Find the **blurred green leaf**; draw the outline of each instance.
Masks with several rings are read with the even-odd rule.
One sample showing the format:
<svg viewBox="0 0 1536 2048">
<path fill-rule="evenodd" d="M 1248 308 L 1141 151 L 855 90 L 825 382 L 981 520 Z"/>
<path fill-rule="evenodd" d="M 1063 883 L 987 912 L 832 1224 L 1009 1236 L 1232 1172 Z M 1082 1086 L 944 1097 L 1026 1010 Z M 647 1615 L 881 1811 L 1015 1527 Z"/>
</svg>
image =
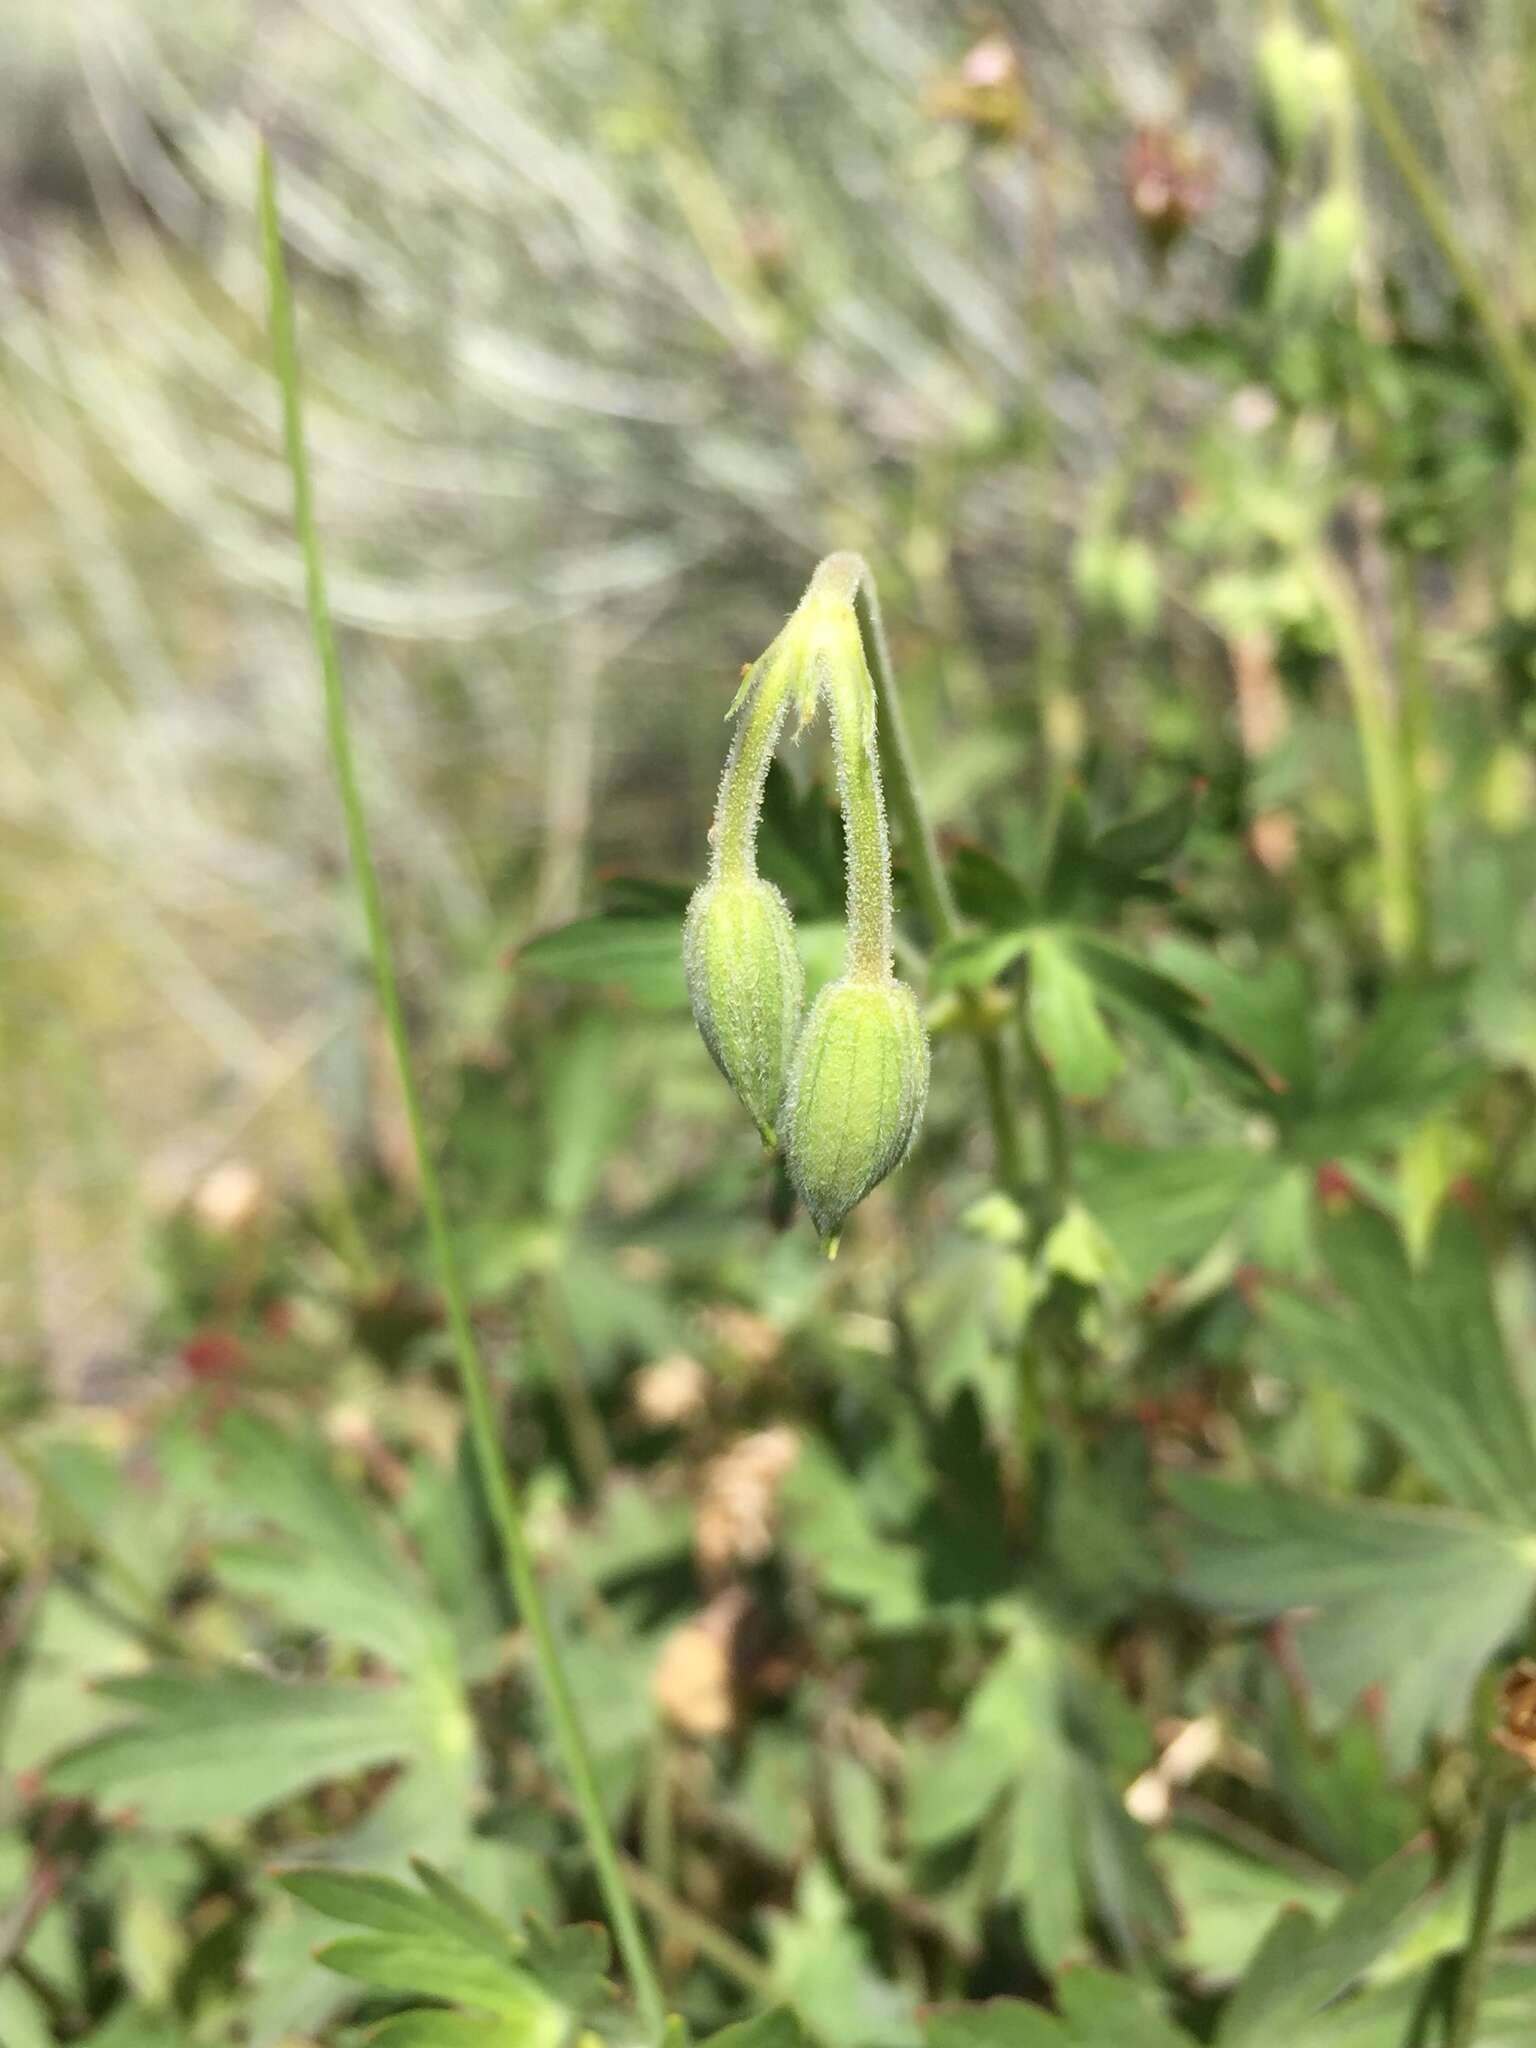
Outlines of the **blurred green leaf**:
<svg viewBox="0 0 1536 2048">
<path fill-rule="evenodd" d="M 547 978 L 614 988 L 646 1010 L 686 1009 L 687 993 L 683 969 L 681 920 L 623 916 L 596 916 L 577 921 L 532 939 L 521 948 L 517 960 L 527 971 Z"/>
<path fill-rule="evenodd" d="M 1042 1052 L 1062 1090 L 1070 1097 L 1093 1097 L 1103 1093 L 1121 1072 L 1124 1059 L 1104 1023 L 1090 978 L 1079 965 L 1064 937 L 1043 928 L 1032 935 L 1029 948 L 1030 968 L 1028 999 L 1031 1022 Z"/>
<path fill-rule="evenodd" d="M 1428 1854 L 1418 1854 L 1388 1865 L 1353 1897 L 1345 1901 L 1326 1925 L 1319 1927 L 1302 1908 L 1289 1909 L 1279 1916 L 1222 2016 L 1216 2038 L 1219 2048 L 1255 2048 L 1293 2037 L 1296 2030 L 1348 1989 L 1402 1932 L 1414 1915 L 1425 1907 L 1433 1866 Z"/>
<path fill-rule="evenodd" d="M 410 1685 L 288 1682 L 245 1671 L 206 1673 L 168 1668 L 136 1677 L 109 1681 L 100 1688 L 109 1699 L 140 1710 L 139 1718 L 96 1737 L 59 1760 L 49 1773 L 50 1783 L 60 1794 L 90 1797 L 113 1809 L 131 1809 L 150 1826 L 196 1828 L 265 1811 L 297 1791 L 416 1753 L 431 1734 L 429 1708 Z"/>
<path fill-rule="evenodd" d="M 926 2015 L 923 2038 L 926 2048 L 1069 2048 L 1072 2039 L 1058 2020 L 1040 2008 L 1012 1999 L 998 1999 L 973 2007 L 936 2007 Z"/>
<path fill-rule="evenodd" d="M 1296 1494 L 1271 1486 L 1248 1486 L 1183 1474 L 1168 1484 L 1191 1520 L 1183 1533 L 1182 1588 L 1195 1602 L 1241 1616 L 1265 1619 L 1297 1608 L 1316 1611 L 1296 1625 L 1296 1640 L 1327 1720 L 1337 1720 L 1371 1685 L 1385 1688 L 1388 1751 L 1402 1767 L 1428 1732 L 1455 1727 L 1465 1713 L 1472 1686 L 1485 1661 L 1519 1628 L 1536 1584 L 1536 1540 L 1459 1513 Z"/>
<path fill-rule="evenodd" d="M 1355 1202 L 1331 1207 L 1318 1226 L 1318 1241 L 1328 1273 L 1343 1300 L 1336 1308 L 1279 1287 L 1266 1291 L 1264 1322 L 1275 1339 L 1272 1362 L 1294 1374 L 1346 1391 L 1396 1434 L 1428 1477 L 1456 1505 L 1478 1510 L 1516 1529 L 1536 1530 L 1536 1443 L 1528 1404 L 1514 1381 L 1494 1312 L 1485 1255 L 1470 1217 L 1455 1203 L 1443 1212 L 1423 1265 L 1415 1271 L 1396 1232 L 1379 1213 Z"/>
<path fill-rule="evenodd" d="M 792 2011 L 781 2007 L 736 2024 L 710 2036 L 699 2048 L 811 2048 L 811 2040 Z"/>
</svg>

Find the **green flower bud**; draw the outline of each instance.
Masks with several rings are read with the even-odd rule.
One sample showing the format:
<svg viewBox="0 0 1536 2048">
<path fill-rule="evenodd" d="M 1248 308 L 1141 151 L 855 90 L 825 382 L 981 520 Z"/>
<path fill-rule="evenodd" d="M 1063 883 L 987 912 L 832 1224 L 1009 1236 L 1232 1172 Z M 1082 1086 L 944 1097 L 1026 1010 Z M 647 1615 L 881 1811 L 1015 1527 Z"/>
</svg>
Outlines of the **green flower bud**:
<svg viewBox="0 0 1536 2048">
<path fill-rule="evenodd" d="M 821 562 L 797 610 L 762 657 L 747 670 L 730 712 L 737 722 L 712 825 L 710 875 L 690 904 L 685 927 L 685 960 L 695 1019 L 717 1063 L 737 1090 L 770 1146 L 782 1134 L 790 1177 L 831 1253 L 847 1213 L 904 1158 L 920 1121 L 928 1079 L 928 1042 L 913 994 L 894 977 L 890 856 L 881 782 L 875 690 L 866 655 L 860 603 L 870 609 L 869 630 L 883 646 L 865 564 L 854 554 L 836 554 Z M 847 856 L 847 946 L 844 978 L 822 991 L 800 1031 L 803 980 L 787 906 L 756 870 L 756 836 L 768 763 L 791 704 L 802 731 L 824 699 L 830 716 Z"/>
<path fill-rule="evenodd" d="M 691 897 L 684 925 L 684 961 L 694 1018 L 713 1058 L 755 1121 L 766 1144 L 775 1144 L 779 1107 L 803 1006 L 804 978 L 788 908 L 778 889 L 757 875 L 708 879 Z"/>
<path fill-rule="evenodd" d="M 795 1052 L 785 1100 L 785 1158 L 791 1180 L 832 1255 L 847 1214 L 904 1159 L 917 1133 L 926 1099 L 929 1069 L 928 1041 L 915 997 L 905 984 L 890 976 L 880 980 L 841 979 L 829 985 L 816 997 Z"/>
</svg>

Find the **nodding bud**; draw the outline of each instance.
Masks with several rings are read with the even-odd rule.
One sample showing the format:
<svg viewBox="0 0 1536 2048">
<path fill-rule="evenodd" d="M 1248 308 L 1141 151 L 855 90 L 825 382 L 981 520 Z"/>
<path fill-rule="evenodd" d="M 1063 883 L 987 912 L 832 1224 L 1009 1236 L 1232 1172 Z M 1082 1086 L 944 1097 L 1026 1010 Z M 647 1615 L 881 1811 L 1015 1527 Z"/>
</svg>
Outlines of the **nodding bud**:
<svg viewBox="0 0 1536 2048">
<path fill-rule="evenodd" d="M 766 1144 L 775 1144 L 779 1109 L 802 1009 L 805 982 L 788 909 L 777 888 L 756 875 L 707 880 L 691 898 L 684 925 L 684 962 L 694 1018 L 712 1056 L 755 1121 Z"/>
<path fill-rule="evenodd" d="M 826 986 L 814 1002 L 795 1052 L 784 1105 L 786 1163 L 793 1184 L 831 1255 L 847 1214 L 904 1159 L 915 1137 L 926 1100 L 929 1070 L 928 1041 L 915 997 L 905 984 L 890 976 L 881 980 L 842 979 Z"/>
<path fill-rule="evenodd" d="M 685 964 L 694 1015 L 706 1043 L 770 1145 L 783 1141 L 790 1178 L 831 1252 L 847 1213 L 903 1159 L 916 1133 L 927 1092 L 929 1046 L 914 996 L 893 974 L 892 898 L 889 847 L 881 784 L 875 688 L 865 649 L 866 630 L 883 646 L 866 565 L 854 554 L 834 554 L 821 563 L 795 612 L 763 656 L 747 669 L 730 713 L 737 721 L 711 829 L 710 874 L 689 904 L 684 933 Z M 848 939 L 845 976 L 820 993 L 802 1029 L 803 977 L 787 905 L 756 869 L 756 840 L 768 763 L 792 704 L 802 730 L 822 699 L 828 704 L 846 842 Z"/>
</svg>

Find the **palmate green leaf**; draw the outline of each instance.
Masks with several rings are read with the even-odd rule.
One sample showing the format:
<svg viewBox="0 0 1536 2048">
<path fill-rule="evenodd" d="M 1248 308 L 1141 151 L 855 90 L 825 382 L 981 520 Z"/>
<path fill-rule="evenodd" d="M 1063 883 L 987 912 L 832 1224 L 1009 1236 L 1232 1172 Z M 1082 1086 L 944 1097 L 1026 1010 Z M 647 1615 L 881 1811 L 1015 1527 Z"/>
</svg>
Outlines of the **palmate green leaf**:
<svg viewBox="0 0 1536 2048">
<path fill-rule="evenodd" d="M 1299 1118 L 1293 1143 L 1313 1160 L 1366 1153 L 1400 1141 L 1463 1091 L 1476 1066 L 1457 1050 L 1454 1022 L 1465 998 L 1466 976 L 1455 975 L 1393 987 L 1343 1056 L 1325 1061 L 1304 1118 Z"/>
<path fill-rule="evenodd" d="M 994 933 L 1007 933 L 1027 925 L 1033 913 L 1032 897 L 1021 879 L 985 848 L 969 841 L 959 846 L 949 864 L 949 879 L 960 915 Z"/>
<path fill-rule="evenodd" d="M 376 1990 L 440 1999 L 494 2014 L 515 2025 L 514 2040 L 531 2048 L 557 2048 L 568 2029 L 568 2014 L 536 1981 L 509 1961 L 501 1964 L 478 1951 L 431 1939 L 392 1935 L 362 1934 L 336 1940 L 318 1951 L 318 1960 L 327 1968 Z"/>
<path fill-rule="evenodd" d="M 1253 1099 L 1272 1110 L 1277 1092 L 1286 1105 L 1312 1099 L 1321 1065 L 1314 1034 L 1315 995 L 1303 967 L 1294 958 L 1281 957 L 1236 970 L 1209 950 L 1185 940 L 1169 938 L 1155 947 L 1154 963 L 1203 999 L 1205 1021 L 1227 1042 L 1247 1049 L 1269 1081 Z"/>
<path fill-rule="evenodd" d="M 1148 1987 L 1128 1977 L 1100 1969 L 1086 1967 L 1065 1972 L 1057 1983 L 1057 1996 L 1070 2042 L 1077 2048 L 1114 2048 L 1118 2042 L 1135 2043 L 1137 2048 L 1193 2048 L 1192 2038 L 1165 2016 Z"/>
<path fill-rule="evenodd" d="M 319 1783 L 413 1755 L 433 1735 L 422 1697 L 412 1686 L 285 1682 L 244 1670 L 212 1672 L 167 1670 L 107 1682 L 101 1689 L 109 1698 L 140 1710 L 139 1718 L 94 1738 L 59 1760 L 48 1775 L 55 1792 L 92 1798 L 114 1809 L 130 1809 L 151 1826 L 198 1828 L 219 1820 L 249 1817 Z"/>
<path fill-rule="evenodd" d="M 610 2002 L 612 1994 L 607 1975 L 611 1959 L 609 1939 L 604 1929 L 591 1923 L 552 1927 L 535 1915 L 529 1915 L 523 1942 L 523 1967 L 552 1998 L 572 2012 L 587 2014 Z M 424 1882 L 440 1888 L 448 1881 L 419 1867 Z"/>
<path fill-rule="evenodd" d="M 1036 935 L 1031 927 L 1022 926 L 1010 929 L 967 934 L 946 944 L 934 957 L 928 980 L 929 994 L 936 995 L 955 989 L 979 989 L 1000 978 L 1030 949 Z"/>
<path fill-rule="evenodd" d="M 1194 823 L 1198 809 L 1198 792 L 1191 786 L 1180 790 L 1161 803 L 1107 827 L 1098 834 L 1093 849 L 1096 859 L 1131 876 L 1168 863 L 1180 851 Z"/>
<path fill-rule="evenodd" d="M 1130 1025 L 1141 1027 L 1203 1062 L 1244 1095 L 1266 1100 L 1284 1094 L 1284 1078 L 1270 1071 L 1253 1051 L 1223 1030 L 1199 992 L 1125 946 L 1094 931 L 1069 928 L 1069 941 L 1074 958 L 1093 983 L 1103 1003 Z"/>
<path fill-rule="evenodd" d="M 1149 1932 L 1170 1939 L 1175 1928 L 1165 1890 L 1147 1855 L 1140 1829 L 1125 1815 L 1100 1758 L 1084 1748 L 1089 1702 L 1075 1696 L 1062 1644 L 1049 1631 L 1025 1618 L 970 1699 L 955 1731 L 943 1743 L 913 1747 L 908 1759 L 907 1840 L 918 1850 L 933 1849 L 969 1833 L 1006 1800 L 1002 1894 L 1018 1901 L 1032 1953 L 1051 1972 L 1087 1951 L 1086 1921 L 1090 1907 L 1130 1950 Z"/>
<path fill-rule="evenodd" d="M 446 2000 L 496 2017 L 489 2033 L 482 2019 L 439 2036 L 456 2041 L 488 2040 L 506 2048 L 551 2048 L 568 2037 L 573 2022 L 610 2000 L 607 1939 L 599 1928 L 576 1927 L 554 1931 L 535 1921 L 525 1937 L 516 1937 L 459 1885 L 424 1861 L 414 1860 L 417 1888 L 374 1873 L 318 1868 L 289 1870 L 281 1875 L 283 1887 L 315 1911 L 368 1932 L 339 1939 L 322 1948 L 318 1959 L 328 1968 L 378 1990 Z M 431 2043 L 440 2014 L 402 2015 L 421 2026 L 399 2028 L 399 2039 Z"/>
<path fill-rule="evenodd" d="M 522 2048 L 522 2043 L 543 2037 L 530 2035 L 520 2022 L 505 2016 L 426 2008 L 392 2015 L 369 2031 L 367 2038 L 371 2048 Z"/>
<path fill-rule="evenodd" d="M 1058 812 L 1053 840 L 1045 859 L 1041 890 L 1042 911 L 1053 920 L 1070 915 L 1088 922 L 1103 921 L 1128 902 L 1140 899 L 1166 900 L 1171 890 L 1154 872 L 1168 862 L 1181 847 L 1195 816 L 1195 792 L 1186 789 L 1144 812 L 1102 828 L 1094 827 L 1081 789 L 1069 789 Z"/>
<path fill-rule="evenodd" d="M 1309 1726 L 1304 1705 L 1278 1668 L 1267 1674 L 1261 1698 L 1268 1730 L 1266 1749 L 1271 1764 L 1275 1793 L 1304 1847 L 1332 1869 L 1359 1881 L 1405 1848 L 1419 1831 L 1423 1821 L 1421 1801 L 1395 1777 L 1382 1746 L 1380 1731 L 1369 1711 L 1357 1711 L 1323 1737 Z"/>
<path fill-rule="evenodd" d="M 1277 2041 L 1294 2039 L 1298 2029 L 1353 1985 L 1428 1904 L 1434 1863 L 1426 1851 L 1389 1864 L 1343 1905 L 1325 1926 L 1319 1927 L 1303 1909 L 1290 1909 L 1278 1918 L 1223 2013 L 1216 2037 L 1218 2048 L 1265 2048 Z"/>
<path fill-rule="evenodd" d="M 813 2048 L 811 2038 L 791 2009 L 780 2007 L 728 2027 L 708 2037 L 699 2048 Z"/>
<path fill-rule="evenodd" d="M 86 2037 L 88 2048 L 192 2048 L 193 2036 L 174 2014 L 146 2006 L 136 2001 L 125 2001 L 115 2007 L 108 2017 Z M 14 2048 L 27 2048 L 25 2037 L 18 2035 Z M 11 2035 L 4 2037 L 6 2048 L 13 2048 Z M 47 2038 L 51 2041 L 54 2037 L 50 2028 Z"/>
<path fill-rule="evenodd" d="M 1026 924 L 965 935 L 940 951 L 931 969 L 930 989 L 978 988 L 1004 976 L 1026 954 L 1031 960 L 1030 1015 L 1043 1050 L 1067 1093 L 1100 1094 L 1121 1070 L 1122 1056 L 1103 1019 L 1103 1008 L 1156 1043 L 1170 1044 L 1217 1069 L 1237 1091 L 1260 1102 L 1283 1092 L 1284 1082 L 1217 1023 L 1202 995 L 1130 948 L 1084 925 L 1058 922 Z"/>
<path fill-rule="evenodd" d="M 1486 1259 L 1471 1218 L 1456 1204 L 1443 1211 L 1422 1269 L 1414 1270 L 1397 1235 L 1383 1216 L 1352 1203 L 1322 1218 L 1317 1239 L 1328 1272 L 1343 1299 L 1340 1307 L 1324 1305 L 1287 1290 L 1273 1289 L 1265 1295 L 1265 1324 L 1273 1339 L 1271 1362 L 1281 1370 L 1346 1391 L 1398 1437 L 1430 1480 L 1453 1502 L 1520 1529 L 1536 1529 L 1536 1448 L 1529 1408 L 1512 1375 L 1495 1316 Z"/>
<path fill-rule="evenodd" d="M 885 1536 L 874 1524 L 856 1485 L 825 1447 L 814 1441 L 806 1443 L 784 1484 L 779 1505 L 787 1540 L 825 1596 L 862 1608 L 876 1627 L 900 1630 L 920 1621 L 924 1612 L 921 1555 L 913 1545 Z"/>
<path fill-rule="evenodd" d="M 544 1209 L 551 1220 L 565 1226 L 577 1219 L 593 1197 L 602 1170 L 637 1107 L 634 1095 L 617 1084 L 618 1033 L 613 1017 L 594 1009 L 546 1047 L 541 1088 L 542 1113 L 541 1122 Z"/>
<path fill-rule="evenodd" d="M 1055 931 L 1042 929 L 1034 933 L 1029 943 L 1030 973 L 1027 998 L 1031 1022 L 1041 1050 L 1062 1090 L 1070 1097 L 1093 1097 L 1103 1093 L 1123 1070 L 1124 1058 L 1104 1023 L 1091 979 L 1080 965 L 1067 941 Z"/>
<path fill-rule="evenodd" d="M 1182 1590 L 1197 1603 L 1244 1618 L 1269 1618 L 1297 1608 L 1316 1610 L 1296 1626 L 1296 1642 L 1325 1718 L 1336 1721 L 1372 1685 L 1384 1688 L 1387 1751 L 1399 1767 L 1407 1766 L 1427 1733 L 1459 1724 L 1478 1675 L 1490 1656 L 1520 1627 L 1536 1584 L 1536 1535 L 1518 1533 L 1461 1513 L 1309 1496 L 1270 1486 L 1248 1486 L 1183 1474 L 1168 1484 L 1191 1520 L 1183 1533 Z"/>
<path fill-rule="evenodd" d="M 1339 2002 L 1288 2037 L 1288 2048 L 1405 2048 L 1421 2039 L 1422 2016 L 1427 1996 L 1443 2001 L 1443 1985 L 1430 1986 L 1421 1975 Z M 1479 2010 L 1472 2048 L 1528 2048 L 1532 2037 L 1532 2015 L 1536 2010 L 1536 1965 L 1526 1963 L 1496 1964 L 1489 1972 Z"/>
<path fill-rule="evenodd" d="M 787 2000 L 822 2041 L 839 2043 L 839 2048 L 917 2048 L 918 2037 L 909 1990 L 886 1979 L 876 1971 L 846 1894 L 823 1862 L 807 1863 L 797 1882 L 793 1910 L 769 1914 L 770 1974 L 777 1994 Z"/>
<path fill-rule="evenodd" d="M 510 1959 L 514 1948 L 508 1930 L 473 1899 L 423 1861 L 413 1864 L 421 1884 L 418 1890 L 389 1875 L 321 1866 L 293 1868 L 277 1873 L 283 1888 L 314 1910 L 338 1922 L 380 1933 L 423 1940 L 436 1940 L 479 1951 L 496 1960 Z"/>
<path fill-rule="evenodd" d="M 1084 1202 L 1115 1248 L 1132 1292 L 1141 1292 L 1164 1275 L 1192 1266 L 1242 1219 L 1253 1199 L 1272 1181 L 1278 1167 L 1272 1155 L 1239 1145 L 1205 1145 L 1152 1150 L 1085 1142 L 1075 1154 L 1079 1189 Z"/>
<path fill-rule="evenodd" d="M 1177 1825 L 1156 1838 L 1151 1852 L 1179 1909 L 1180 1932 L 1172 1952 L 1179 1965 L 1207 1984 L 1228 1985 L 1244 1972 L 1280 1911 L 1300 1906 L 1321 1918 L 1338 1908 L 1345 1882 L 1319 1865 L 1315 1874 L 1301 1875 L 1296 1868 L 1249 1854 L 1193 1828 Z"/>
<path fill-rule="evenodd" d="M 262 1532 L 255 1540 L 221 1542 L 218 1553 L 221 1575 L 232 1588 L 265 1601 L 293 1623 L 369 1650 L 398 1670 L 449 1669 L 454 1661 L 451 1633 L 420 1576 L 361 1497 L 341 1482 L 319 1444 L 247 1412 L 235 1411 L 221 1423 L 216 1445 L 217 1491 L 208 1502 L 217 1527 L 254 1526 Z"/>
<path fill-rule="evenodd" d="M 971 2007 L 939 2007 L 926 2015 L 923 2048 L 1195 2048 L 1191 2037 L 1168 2018 L 1150 1988 L 1128 1977 L 1089 1966 L 1064 1970 L 1055 1986 L 1060 2017 L 1019 2000 L 999 1999 Z"/>
<path fill-rule="evenodd" d="M 1042 2009 L 1019 2000 L 999 1999 L 975 2006 L 933 2009 L 926 2017 L 923 2036 L 925 2048 L 1071 2048 L 1071 2038 L 1060 2021 Z"/>
</svg>

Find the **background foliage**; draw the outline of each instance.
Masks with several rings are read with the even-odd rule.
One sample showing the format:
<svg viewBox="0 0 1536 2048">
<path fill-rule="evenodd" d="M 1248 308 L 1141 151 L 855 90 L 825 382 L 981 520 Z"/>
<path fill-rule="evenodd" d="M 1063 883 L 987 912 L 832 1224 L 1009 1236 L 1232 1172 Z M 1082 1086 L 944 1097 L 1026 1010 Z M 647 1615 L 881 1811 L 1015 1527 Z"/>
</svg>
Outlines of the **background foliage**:
<svg viewBox="0 0 1536 2048">
<path fill-rule="evenodd" d="M 259 125 L 283 161 L 322 518 L 374 822 L 472 1302 L 629 1875 L 678 2009 L 737 2048 L 1289 2043 L 1370 2048 L 1437 2041 L 1468 1912 L 1498 1684 L 1528 1641 L 1535 1566 L 1536 1156 L 1536 559 L 1526 327 L 1536 294 L 1530 9 L 1356 0 L 1355 21 L 1490 302 L 1468 299 L 1315 16 L 1253 6 L 834 7 L 90 4 L 61 27 L 26 9 L 5 83 L 0 554 L 5 1450 L 0 1462 L 0 2041 L 134 2048 L 383 2041 L 397 2048 L 631 2038 L 522 1637 L 490 1566 L 394 1082 L 380 1045 L 325 758 L 265 348 L 250 169 Z M 738 678 L 832 546 L 870 558 L 965 935 L 942 945 L 906 896 L 902 956 L 935 1028 L 934 1090 L 919 1154 L 860 1210 L 827 1268 L 688 1022 L 678 952 Z M 770 784 L 762 867 L 791 900 L 812 985 L 838 969 L 843 874 L 827 759 L 807 742 Z M 1478 2043 L 1526 2042 L 1536 2010 L 1536 1823 L 1514 1807 Z M 1021 1157 L 1007 1158 L 967 1040 L 992 1027 Z"/>
</svg>

